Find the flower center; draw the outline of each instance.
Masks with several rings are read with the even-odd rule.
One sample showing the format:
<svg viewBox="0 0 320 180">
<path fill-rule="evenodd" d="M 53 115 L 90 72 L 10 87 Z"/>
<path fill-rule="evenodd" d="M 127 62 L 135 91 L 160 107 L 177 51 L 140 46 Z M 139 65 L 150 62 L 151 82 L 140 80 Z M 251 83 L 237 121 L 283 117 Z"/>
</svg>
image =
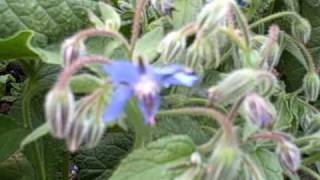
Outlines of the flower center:
<svg viewBox="0 0 320 180">
<path fill-rule="evenodd" d="M 144 99 L 146 97 L 150 97 L 150 96 L 154 97 L 158 92 L 159 94 L 160 89 L 158 84 L 154 81 L 148 77 L 146 76 L 142 76 L 140 80 L 134 87 L 135 95 L 140 99 Z"/>
</svg>

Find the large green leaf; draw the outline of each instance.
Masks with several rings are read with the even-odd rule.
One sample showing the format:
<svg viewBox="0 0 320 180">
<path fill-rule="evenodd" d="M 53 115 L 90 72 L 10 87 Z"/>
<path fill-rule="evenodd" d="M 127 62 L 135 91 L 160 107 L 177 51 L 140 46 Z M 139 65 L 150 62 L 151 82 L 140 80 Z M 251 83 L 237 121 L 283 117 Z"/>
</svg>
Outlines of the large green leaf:
<svg viewBox="0 0 320 180">
<path fill-rule="evenodd" d="M 84 148 L 79 150 L 77 154 L 73 158 L 76 166 L 78 166 L 80 170 L 79 175 L 82 180 L 102 179 L 106 179 L 106 178 L 111 176 L 113 171 L 123 157 L 126 156 L 133 146 L 133 137 L 130 133 L 115 129 L 108 129 L 106 134 L 104 138 L 100 142 L 96 148 L 90 149 L 86 149 Z"/>
<path fill-rule="evenodd" d="M 28 130 L 25 129 L 20 127 L 16 124 L 14 122 L 10 117 L 1 115 L 0 118 L 0 145 L 1 143 L 0 152 L 0 162 L 1 162 L 6 159 L 11 155 L 15 153 L 19 148 L 19 145 L 23 138 L 28 134 Z"/>
<path fill-rule="evenodd" d="M 86 10 L 96 8 L 96 3 L 91 0 L 30 0 L 26 1 L 22 0 L 0 0 L 0 23 L 1 21 L 0 30 L 0 37 L 6 37 L 12 35 L 17 32 L 21 30 L 32 30 L 42 39 L 48 40 L 49 43 L 57 40 L 62 38 L 71 33 L 76 31 L 88 23 L 87 19 Z"/>
<path fill-rule="evenodd" d="M 139 55 L 148 61 L 151 61 L 156 57 L 159 44 L 162 39 L 164 35 L 163 29 L 162 27 L 158 27 L 147 33 L 141 38 L 137 41 L 134 52 L 134 56 L 136 59 Z"/>
<path fill-rule="evenodd" d="M 21 31 L 10 37 L 5 39 L 0 39 L 0 50 L 1 48 L 0 54 L 0 58 L 3 59 L 8 59 L 27 58 L 37 58 L 39 57 L 37 53 L 33 50 L 30 44 L 30 41 L 33 36 L 33 32 L 29 30 L 25 30 L 27 31 Z"/>
<path fill-rule="evenodd" d="M 173 24 L 175 29 L 177 29 L 190 22 L 194 20 L 199 12 L 202 6 L 203 1 L 201 0 L 176 0 L 174 6 L 176 10 L 174 11 L 172 16 L 173 18 Z"/>
<path fill-rule="evenodd" d="M 320 8 L 319 3 L 318 1 L 310 0 L 300 0 L 300 11 L 302 16 L 308 19 L 312 26 L 312 32 L 311 37 L 307 45 L 310 49 L 312 52 L 314 59 L 317 63 L 319 63 L 320 47 L 320 43 L 318 39 L 319 39 L 320 35 L 320 19 L 319 21 L 320 13 Z"/>
<path fill-rule="evenodd" d="M 267 150 L 262 149 L 258 149 L 251 155 L 259 169 L 264 175 L 265 179 L 268 180 L 283 180 L 283 171 L 278 160 L 277 156 L 273 153 Z"/>
<path fill-rule="evenodd" d="M 205 125 L 201 125 L 197 119 L 192 119 L 191 117 L 185 116 L 177 116 L 175 117 L 162 117 L 157 120 L 157 126 L 153 129 L 152 134 L 153 138 L 158 139 L 162 137 L 173 135 L 187 135 L 197 144 L 202 144 L 206 142 L 210 137 L 209 133 L 205 131 L 204 127 L 208 127 Z"/>
<path fill-rule="evenodd" d="M 13 156 L 5 161 L 0 163 L 0 179 L 3 180 L 34 180 L 34 172 L 30 163 L 20 154 L 17 154 Z"/>
<path fill-rule="evenodd" d="M 166 138 L 160 139 L 132 152 L 129 156 L 122 161 L 120 165 L 111 178 L 111 180 L 147 180 L 154 179 L 169 180 L 173 179 L 183 171 L 183 168 L 179 168 L 179 170 L 175 170 L 173 167 L 178 163 L 189 159 L 191 154 L 197 149 L 190 138 L 186 136 L 172 136 Z"/>
</svg>

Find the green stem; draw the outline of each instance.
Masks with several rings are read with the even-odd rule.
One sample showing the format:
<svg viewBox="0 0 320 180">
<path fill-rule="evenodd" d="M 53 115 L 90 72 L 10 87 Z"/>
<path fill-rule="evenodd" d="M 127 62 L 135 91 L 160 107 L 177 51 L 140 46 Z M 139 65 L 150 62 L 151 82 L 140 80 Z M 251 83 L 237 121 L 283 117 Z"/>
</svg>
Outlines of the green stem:
<svg viewBox="0 0 320 180">
<path fill-rule="evenodd" d="M 312 170 L 313 169 L 308 168 L 307 166 L 301 165 L 300 170 L 301 170 L 307 173 L 313 177 L 314 178 L 316 179 L 314 180 L 320 180 L 320 175 Z"/>
<path fill-rule="evenodd" d="M 246 18 L 242 12 L 238 5 L 234 4 L 233 7 L 233 8 L 238 16 L 237 17 L 238 22 L 244 36 L 245 44 L 245 45 L 248 49 L 250 46 L 250 29 L 247 21 Z"/>
<path fill-rule="evenodd" d="M 309 66 L 307 70 L 313 72 L 317 71 L 316 70 L 315 65 L 313 58 L 311 54 L 308 50 L 302 43 L 285 33 L 284 32 L 285 37 L 290 41 L 298 46 L 301 50 L 305 57 L 307 61 Z"/>
<path fill-rule="evenodd" d="M 304 158 L 304 159 L 302 163 L 305 165 L 314 164 L 312 163 L 319 162 L 320 160 L 320 153 L 316 153 L 307 158 Z"/>
<path fill-rule="evenodd" d="M 31 103 L 30 105 L 31 95 L 32 95 L 31 92 L 32 88 L 31 87 L 32 77 L 28 77 L 30 78 L 27 80 L 23 95 L 22 104 L 22 110 L 24 126 L 27 129 L 33 129 L 33 125 L 31 120 L 30 109 Z M 30 149 L 35 162 L 34 161 L 35 165 L 34 170 L 38 172 L 39 178 L 41 180 L 46 180 L 46 175 L 43 162 L 42 160 L 40 148 L 38 142 L 33 142 L 35 143 L 32 143 Z"/>
<path fill-rule="evenodd" d="M 319 141 L 320 139 L 320 138 L 313 135 L 309 136 L 306 136 L 298 138 L 295 140 L 294 141 L 295 144 L 299 145 L 307 143 L 310 141 L 314 140 L 315 141 Z"/>
<path fill-rule="evenodd" d="M 64 159 L 62 173 L 62 180 L 68 180 L 69 178 L 69 163 L 70 155 L 69 151 L 65 151 L 64 154 Z"/>
<path fill-rule="evenodd" d="M 250 28 L 254 28 L 260 25 L 261 24 L 271 21 L 275 19 L 287 16 L 292 16 L 297 18 L 298 19 L 301 17 L 294 12 L 289 11 L 285 11 L 285 12 L 276 13 L 261 19 L 249 25 Z"/>
</svg>

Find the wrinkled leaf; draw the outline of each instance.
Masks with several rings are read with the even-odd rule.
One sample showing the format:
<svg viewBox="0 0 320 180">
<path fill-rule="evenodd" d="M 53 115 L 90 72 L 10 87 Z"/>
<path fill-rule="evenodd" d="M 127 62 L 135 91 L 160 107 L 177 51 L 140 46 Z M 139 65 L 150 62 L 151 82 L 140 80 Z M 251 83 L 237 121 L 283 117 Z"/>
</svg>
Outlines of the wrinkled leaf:
<svg viewBox="0 0 320 180">
<path fill-rule="evenodd" d="M 132 147 L 133 143 L 133 137 L 130 133 L 118 130 L 112 129 L 108 129 L 105 136 L 95 148 L 91 149 L 84 149 L 79 150 L 77 154 L 73 157 L 75 163 L 80 169 L 79 175 L 81 179 L 85 180 L 100 179 L 105 179 L 111 176 L 113 170 L 118 164 L 123 157 L 126 156 Z"/>
<path fill-rule="evenodd" d="M 0 0 L 1 7 L 0 10 L 0 23 L 1 21 L 0 30 L 0 37 L 5 37 L 10 36 L 17 32 L 21 30 L 30 30 L 34 31 L 37 37 L 40 37 L 42 42 L 48 41 L 49 43 L 60 39 L 76 31 L 88 23 L 87 18 L 86 9 L 93 9 L 96 7 L 96 3 L 91 0 L 56 0 L 52 1 L 44 0 L 30 0 L 26 1 L 18 0 Z"/>
<path fill-rule="evenodd" d="M 190 22 L 194 20 L 199 12 L 202 6 L 202 1 L 200 0 L 176 0 L 174 4 L 175 10 L 173 13 L 172 18 L 174 23 L 173 24 L 174 28 L 177 29 Z"/>
<path fill-rule="evenodd" d="M 183 161 L 187 161 L 192 153 L 196 150 L 196 148 L 191 139 L 186 136 L 171 136 L 158 140 L 132 152 L 129 156 L 122 161 L 120 165 L 111 178 L 111 180 L 124 180 L 128 179 L 135 180 L 147 180 L 156 178 L 163 180 L 169 180 L 173 179 L 182 173 L 183 168 L 179 168 L 179 171 L 172 168 Z"/>
<path fill-rule="evenodd" d="M 0 50 L 1 48 L 0 54 L 0 58 L 3 60 L 7 59 L 6 60 L 22 58 L 28 58 L 35 59 L 39 57 L 37 53 L 32 48 L 30 44 L 31 38 L 32 38 L 34 33 L 31 31 L 26 30 L 28 31 L 20 31 L 14 35 L 8 38 L 4 39 L 0 39 Z"/>
<path fill-rule="evenodd" d="M 160 43 L 160 42 L 164 36 L 163 28 L 162 27 L 158 27 L 147 33 L 141 38 L 137 41 L 134 52 L 134 58 L 137 59 L 137 57 L 141 56 L 142 57 L 146 60 L 148 61 L 152 61 L 157 55 L 157 50 Z"/>
<path fill-rule="evenodd" d="M 277 156 L 269 151 L 267 150 L 259 149 L 253 153 L 252 156 L 253 159 L 260 170 L 261 173 L 263 173 L 266 180 L 283 180 L 283 171 L 278 160 Z"/>
</svg>

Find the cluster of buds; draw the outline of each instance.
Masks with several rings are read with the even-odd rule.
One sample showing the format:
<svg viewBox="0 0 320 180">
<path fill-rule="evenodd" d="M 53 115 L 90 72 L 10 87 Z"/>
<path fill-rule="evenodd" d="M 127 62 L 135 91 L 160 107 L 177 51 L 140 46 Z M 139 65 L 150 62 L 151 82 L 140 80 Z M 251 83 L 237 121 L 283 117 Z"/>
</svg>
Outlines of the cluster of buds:
<svg viewBox="0 0 320 180">
<path fill-rule="evenodd" d="M 81 41 L 87 37 L 77 34 L 66 41 L 62 47 L 63 61 L 65 63 L 65 67 L 58 80 L 51 91 L 47 94 L 45 102 L 45 109 L 46 119 L 51 131 L 51 134 L 55 137 L 61 139 L 65 139 L 68 149 L 72 152 L 76 151 L 84 142 L 89 148 L 96 146 L 104 134 L 105 126 L 102 120 L 102 114 L 104 105 L 100 105 L 105 102 L 105 98 L 101 98 L 103 93 L 105 93 L 105 90 L 98 89 L 91 94 L 77 101 L 75 99 L 69 84 L 69 80 L 73 73 L 74 73 L 84 65 L 92 63 L 109 63 L 108 59 L 101 56 L 82 56 L 84 45 Z M 101 96 L 97 96 L 98 93 Z"/>
<path fill-rule="evenodd" d="M 77 105 L 75 105 L 74 97 L 72 93 L 68 88 L 60 89 L 57 86 L 48 93 L 46 98 L 46 102 L 45 106 L 47 123 L 48 123 L 51 130 L 51 134 L 55 137 L 61 139 L 65 139 L 68 149 L 72 152 L 76 151 L 80 146 L 85 143 L 89 148 L 95 147 L 102 137 L 104 133 L 105 129 L 105 124 L 101 119 L 101 112 L 100 117 L 98 112 L 102 111 L 95 107 L 99 106 L 93 101 L 88 102 L 85 98 L 79 101 Z"/>
<path fill-rule="evenodd" d="M 303 80 L 303 86 L 305 94 L 307 98 L 307 100 L 312 101 L 316 101 L 319 95 L 320 87 L 320 80 L 319 76 L 316 72 L 312 71 L 313 72 L 308 72 L 305 76 Z"/>
<path fill-rule="evenodd" d="M 271 126 L 276 116 L 276 111 L 272 104 L 268 102 L 263 98 L 257 94 L 256 93 L 252 93 L 248 95 L 244 98 L 243 104 L 245 113 L 247 114 L 252 123 L 258 127 L 266 127 Z"/>
</svg>

